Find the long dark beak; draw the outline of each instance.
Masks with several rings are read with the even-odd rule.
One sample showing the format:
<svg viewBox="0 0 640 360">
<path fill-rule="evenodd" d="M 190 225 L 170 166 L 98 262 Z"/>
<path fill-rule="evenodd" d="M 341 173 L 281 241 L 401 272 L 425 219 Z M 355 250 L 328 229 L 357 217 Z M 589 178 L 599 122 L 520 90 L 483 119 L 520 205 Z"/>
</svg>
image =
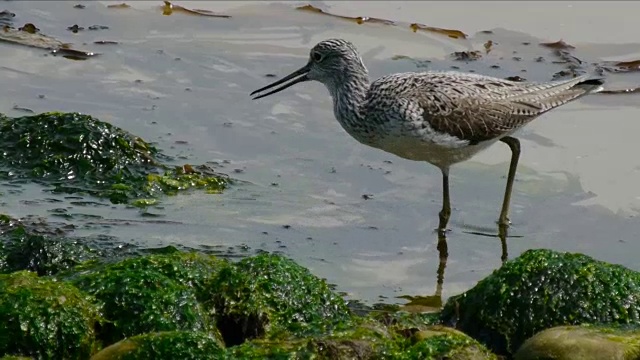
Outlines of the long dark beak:
<svg viewBox="0 0 640 360">
<path fill-rule="evenodd" d="M 249 95 L 253 96 L 255 94 L 271 88 L 278 85 L 282 84 L 294 78 L 294 80 L 267 93 L 254 97 L 253 100 L 255 100 L 281 91 L 285 89 L 298 83 L 310 80 L 307 76 L 307 73 L 310 71 L 308 63 L 307 65 L 285 77 L 266 86 L 254 91 Z"/>
</svg>

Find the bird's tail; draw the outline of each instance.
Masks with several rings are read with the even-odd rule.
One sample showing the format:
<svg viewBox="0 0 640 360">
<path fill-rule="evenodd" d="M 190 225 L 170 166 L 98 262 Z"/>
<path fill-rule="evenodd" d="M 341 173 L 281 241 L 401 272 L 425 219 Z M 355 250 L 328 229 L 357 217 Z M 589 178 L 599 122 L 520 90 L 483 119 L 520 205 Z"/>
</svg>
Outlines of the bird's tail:
<svg viewBox="0 0 640 360">
<path fill-rule="evenodd" d="M 602 78 L 589 78 L 587 79 L 579 82 L 572 87 L 577 88 L 583 89 L 582 90 L 586 93 L 596 93 L 601 91 L 604 90 L 603 83 L 604 85 L 604 79 Z"/>
<path fill-rule="evenodd" d="M 513 101 L 518 101 L 532 104 L 538 108 L 539 114 L 577 99 L 588 94 L 598 92 L 603 90 L 604 79 L 598 78 L 591 78 L 587 75 L 583 75 L 572 79 L 540 84 L 532 84 L 525 93 L 514 96 L 510 98 Z"/>
</svg>

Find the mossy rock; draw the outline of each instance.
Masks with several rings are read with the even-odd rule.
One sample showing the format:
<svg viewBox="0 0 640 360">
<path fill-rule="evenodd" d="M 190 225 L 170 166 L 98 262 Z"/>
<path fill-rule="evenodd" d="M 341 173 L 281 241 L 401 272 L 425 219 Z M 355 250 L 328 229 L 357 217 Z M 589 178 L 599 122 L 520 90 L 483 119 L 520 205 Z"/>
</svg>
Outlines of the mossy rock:
<svg viewBox="0 0 640 360">
<path fill-rule="evenodd" d="M 310 349 L 321 358 L 328 359 L 361 359 L 381 357 L 384 354 L 396 353 L 405 344 L 405 339 L 403 336 L 399 337 L 383 325 L 368 318 L 355 318 L 350 321 L 348 326 L 343 326 L 339 329 L 334 329 L 326 334 L 314 337 L 307 345 L 307 349 Z"/>
<path fill-rule="evenodd" d="M 108 199 L 113 203 L 128 203 L 143 207 L 155 204 L 158 195 L 171 195 L 188 188 L 201 188 L 213 194 L 222 191 L 229 182 L 227 178 L 205 166 L 195 167 L 188 165 L 173 168 L 163 164 L 159 159 L 161 155 L 157 149 L 142 139 L 114 126 L 85 114 L 50 112 L 36 115 L 13 118 L 0 116 L 0 179 L 27 179 L 53 188 L 55 192 L 87 194 Z"/>
<path fill-rule="evenodd" d="M 163 360 L 167 359 L 186 360 L 216 360 L 224 358 L 224 349 L 217 339 L 205 333 L 200 332 L 180 331 L 163 332 L 151 333 L 139 335 L 122 340 L 105 348 L 101 351 L 93 356 L 90 360 L 141 360 L 154 359 Z"/>
<path fill-rule="evenodd" d="M 26 270 L 35 272 L 41 276 L 55 275 L 91 261 L 114 261 L 147 252 L 130 243 L 124 243 L 113 237 L 100 234 L 94 236 L 76 237 L 70 235 L 66 224 L 54 226 L 43 219 L 29 216 L 19 220 L 6 215 L 0 214 L 0 273 L 10 273 L 16 271 Z"/>
<path fill-rule="evenodd" d="M 92 188 L 105 181 L 111 185 L 132 180 L 144 179 L 149 166 L 154 166 L 157 150 L 145 141 L 123 130 L 84 114 L 50 112 L 30 116 L 0 119 L 0 143 L 4 153 L 0 158 L 0 166 L 4 169 L 3 174 L 8 178 L 31 179 L 53 185 L 61 191 L 76 192 L 87 184 Z"/>
<path fill-rule="evenodd" d="M 71 285 L 37 277 L 35 273 L 23 271 L 7 275 L 0 275 L 0 335 L 0 354 L 17 354 L 43 359 L 88 359 L 100 345 L 96 342 L 96 328 L 101 320 L 99 312 L 92 299 Z"/>
<path fill-rule="evenodd" d="M 374 321 L 368 321 L 364 319 L 355 319 L 351 328 L 337 331 L 333 331 L 328 334 L 302 338 L 292 337 L 284 337 L 280 339 L 255 339 L 227 349 L 227 360 L 235 360 L 284 359 L 325 359 L 329 360 L 364 359 L 374 359 L 386 353 L 398 353 L 400 344 L 395 344 L 392 335 L 380 324 Z"/>
<path fill-rule="evenodd" d="M 310 359 L 343 360 L 357 359 L 366 360 L 382 359 L 397 360 L 448 359 L 457 360 L 497 360 L 496 356 L 488 351 L 485 347 L 461 332 L 448 328 L 433 326 L 417 332 L 408 338 L 402 335 L 392 333 L 366 322 L 351 329 L 315 337 L 299 339 L 273 340 L 253 340 L 228 349 L 227 360 L 290 359 Z"/>
<path fill-rule="evenodd" d="M 197 300 L 194 288 L 163 275 L 162 265 L 159 270 L 151 266 L 141 266 L 146 260 L 133 259 L 123 263 L 117 263 L 95 268 L 97 271 L 86 271 L 70 278 L 71 282 L 79 288 L 95 297 L 101 302 L 104 315 L 107 321 L 99 335 L 105 344 L 111 344 L 124 338 L 150 332 L 183 330 L 196 331 L 208 331 L 214 329 L 209 317 Z"/>
<path fill-rule="evenodd" d="M 395 310 L 393 311 L 374 311 L 369 314 L 368 317 L 377 321 L 386 326 L 391 330 L 402 331 L 408 329 L 416 329 L 421 330 L 434 325 L 438 325 L 440 322 L 440 312 L 411 312 L 400 310 Z"/>
<path fill-rule="evenodd" d="M 441 359 L 460 360 L 498 360 L 497 356 L 489 351 L 485 346 L 461 332 L 454 329 L 442 326 L 432 326 L 424 330 L 418 331 L 412 337 L 414 344 L 391 358 L 401 360 Z"/>
<path fill-rule="evenodd" d="M 83 244 L 77 239 L 73 239 L 65 236 L 64 232 L 46 228 L 44 224 L 37 231 L 17 220 L 5 215 L 0 215 L 0 273 L 10 273 L 15 271 L 26 270 L 35 272 L 39 275 L 50 275 L 55 274 L 62 270 L 68 269 L 85 261 L 99 257 L 100 253 Z"/>
<path fill-rule="evenodd" d="M 256 360 L 269 359 L 286 360 L 313 359 L 317 357 L 310 345 L 308 340 L 303 339 L 281 340 L 267 340 L 255 339 L 239 345 L 228 348 L 224 360 Z"/>
<path fill-rule="evenodd" d="M 188 286 L 193 289 L 194 293 L 199 301 L 208 301 L 212 297 L 209 293 L 211 283 L 217 277 L 219 270 L 232 264 L 225 259 L 195 251 L 181 251 L 171 246 L 160 249 L 156 249 L 159 253 L 132 257 L 113 263 L 106 263 L 97 261 L 85 263 L 63 274 L 63 279 L 70 280 L 90 274 L 106 271 L 127 271 L 150 270 L 155 271 L 180 284 Z"/>
<path fill-rule="evenodd" d="M 523 345 L 519 348 L 514 357 L 515 360 L 570 360 L 574 359 L 589 360 L 635 360 L 640 358 L 640 327 L 635 326 L 629 327 L 615 327 L 583 325 L 579 326 L 568 326 L 556 327 L 544 330 L 525 341 Z"/>
<path fill-rule="evenodd" d="M 0 360 L 34 360 L 33 358 L 29 357 L 17 356 L 11 355 L 8 355 L 1 357 Z"/>
<path fill-rule="evenodd" d="M 486 345 L 499 355 L 512 354 L 525 340 L 541 330 L 562 325 L 593 324 L 638 324 L 640 320 L 640 274 L 624 267 L 603 262 L 581 254 L 564 253 L 541 249 L 527 251 L 504 265 L 467 292 L 450 298 L 442 311 L 441 318 L 444 324 L 454 324 L 459 329 Z"/>
<path fill-rule="evenodd" d="M 230 267 L 223 268 L 211 286 L 212 306 L 216 311 L 216 322 L 228 346 L 237 345 L 248 339 L 267 337 L 283 332 L 301 335 L 320 334 L 350 319 L 351 314 L 344 301 L 339 295 L 330 290 L 327 283 L 311 274 L 307 269 L 280 255 L 264 253 L 244 259 Z"/>
</svg>

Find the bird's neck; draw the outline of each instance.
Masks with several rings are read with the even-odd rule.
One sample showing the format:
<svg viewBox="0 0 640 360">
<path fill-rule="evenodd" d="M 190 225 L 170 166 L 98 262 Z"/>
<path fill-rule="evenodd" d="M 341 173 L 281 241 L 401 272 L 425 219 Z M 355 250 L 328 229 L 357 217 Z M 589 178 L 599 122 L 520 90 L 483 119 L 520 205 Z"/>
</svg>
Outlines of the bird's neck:
<svg viewBox="0 0 640 360">
<path fill-rule="evenodd" d="M 368 74 L 365 70 L 351 73 L 345 73 L 343 77 L 337 81 L 335 85 L 329 88 L 333 100 L 334 114 L 336 118 L 345 129 L 350 132 L 364 121 L 364 115 L 363 106 L 369 89 L 370 83 Z"/>
</svg>

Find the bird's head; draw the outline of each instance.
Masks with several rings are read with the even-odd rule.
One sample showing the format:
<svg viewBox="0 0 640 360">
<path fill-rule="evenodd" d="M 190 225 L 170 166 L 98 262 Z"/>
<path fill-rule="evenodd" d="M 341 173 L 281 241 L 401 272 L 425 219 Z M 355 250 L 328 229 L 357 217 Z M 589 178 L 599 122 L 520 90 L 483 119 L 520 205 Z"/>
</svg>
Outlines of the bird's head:
<svg viewBox="0 0 640 360">
<path fill-rule="evenodd" d="M 301 82 L 313 80 L 321 82 L 330 89 L 335 87 L 354 71 L 366 71 L 356 48 L 351 42 L 341 39 L 329 39 L 320 42 L 311 49 L 308 62 L 305 66 L 285 77 L 251 93 L 253 95 L 281 84 L 283 85 L 267 93 L 255 97 L 254 99 L 261 98 L 281 91 L 293 85 Z"/>
</svg>

